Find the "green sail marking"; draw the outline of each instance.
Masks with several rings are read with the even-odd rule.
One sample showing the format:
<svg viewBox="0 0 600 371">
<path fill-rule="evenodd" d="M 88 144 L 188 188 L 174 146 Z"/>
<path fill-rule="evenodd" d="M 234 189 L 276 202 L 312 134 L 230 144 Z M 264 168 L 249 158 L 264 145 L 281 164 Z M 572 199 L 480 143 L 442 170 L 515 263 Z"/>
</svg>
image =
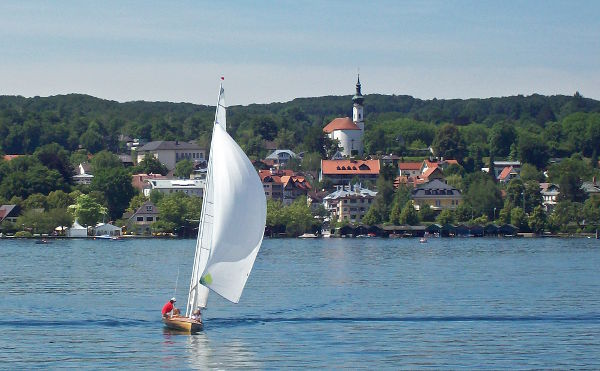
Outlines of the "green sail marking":
<svg viewBox="0 0 600 371">
<path fill-rule="evenodd" d="M 209 274 L 207 274 L 201 278 L 200 282 L 205 285 L 207 284 L 211 284 L 213 281 L 212 277 L 209 272 Z"/>
</svg>

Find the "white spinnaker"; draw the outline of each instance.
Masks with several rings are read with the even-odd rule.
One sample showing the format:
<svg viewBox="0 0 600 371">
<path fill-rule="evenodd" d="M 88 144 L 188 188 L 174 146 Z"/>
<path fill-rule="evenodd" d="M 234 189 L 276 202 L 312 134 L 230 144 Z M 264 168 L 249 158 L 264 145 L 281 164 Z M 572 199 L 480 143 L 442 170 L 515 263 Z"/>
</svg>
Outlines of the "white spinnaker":
<svg viewBox="0 0 600 371">
<path fill-rule="evenodd" d="M 204 285 L 234 303 L 238 302 L 262 242 L 266 220 L 266 200 L 262 184 L 256 171 L 248 158 L 243 151 L 220 124 L 215 124 L 211 144 L 211 159 L 212 163 L 211 186 L 215 204 L 212 231 L 212 241 L 210 255 L 201 280 Z"/>
<path fill-rule="evenodd" d="M 221 125 L 224 130 L 226 130 L 227 129 L 226 124 L 226 112 L 225 97 L 224 90 L 222 85 L 221 83 L 219 94 L 217 106 L 215 116 L 215 123 L 217 123 Z"/>
</svg>

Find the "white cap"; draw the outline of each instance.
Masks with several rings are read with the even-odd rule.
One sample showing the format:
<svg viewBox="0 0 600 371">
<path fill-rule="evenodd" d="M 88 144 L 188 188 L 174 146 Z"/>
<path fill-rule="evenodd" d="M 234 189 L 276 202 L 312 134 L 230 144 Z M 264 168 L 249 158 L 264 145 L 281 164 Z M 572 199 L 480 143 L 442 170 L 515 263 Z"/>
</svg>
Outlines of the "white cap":
<svg viewBox="0 0 600 371">
<path fill-rule="evenodd" d="M 169 300 L 175 302 L 176 302 L 176 301 L 175 297 L 173 297 Z"/>
</svg>

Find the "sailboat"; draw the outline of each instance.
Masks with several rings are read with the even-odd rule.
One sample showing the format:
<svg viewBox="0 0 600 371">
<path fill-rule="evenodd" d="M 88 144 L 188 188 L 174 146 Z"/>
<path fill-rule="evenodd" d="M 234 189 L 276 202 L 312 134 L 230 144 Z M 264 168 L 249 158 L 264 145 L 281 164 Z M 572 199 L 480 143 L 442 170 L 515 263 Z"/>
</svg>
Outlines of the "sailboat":
<svg viewBox="0 0 600 371">
<path fill-rule="evenodd" d="M 191 318 L 195 309 L 206 308 L 208 295 L 211 290 L 233 303 L 238 303 L 262 242 L 266 220 L 266 200 L 261 181 L 249 159 L 240 147 L 226 131 L 226 110 L 223 85 L 221 82 L 212 133 L 206 181 L 199 228 L 187 302 L 185 316 L 174 316 L 162 319 L 168 328 L 194 333 L 203 329 L 202 321 Z"/>
</svg>

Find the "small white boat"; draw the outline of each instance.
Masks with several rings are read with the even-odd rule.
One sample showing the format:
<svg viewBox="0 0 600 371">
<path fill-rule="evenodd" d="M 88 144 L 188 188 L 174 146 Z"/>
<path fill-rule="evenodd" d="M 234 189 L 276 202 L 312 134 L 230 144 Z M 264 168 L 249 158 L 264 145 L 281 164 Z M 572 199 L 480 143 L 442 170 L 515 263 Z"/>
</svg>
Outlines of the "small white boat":
<svg viewBox="0 0 600 371">
<path fill-rule="evenodd" d="M 428 242 L 427 238 L 423 237 L 419 239 L 419 242 L 422 243 L 428 243 Z"/>
</svg>

